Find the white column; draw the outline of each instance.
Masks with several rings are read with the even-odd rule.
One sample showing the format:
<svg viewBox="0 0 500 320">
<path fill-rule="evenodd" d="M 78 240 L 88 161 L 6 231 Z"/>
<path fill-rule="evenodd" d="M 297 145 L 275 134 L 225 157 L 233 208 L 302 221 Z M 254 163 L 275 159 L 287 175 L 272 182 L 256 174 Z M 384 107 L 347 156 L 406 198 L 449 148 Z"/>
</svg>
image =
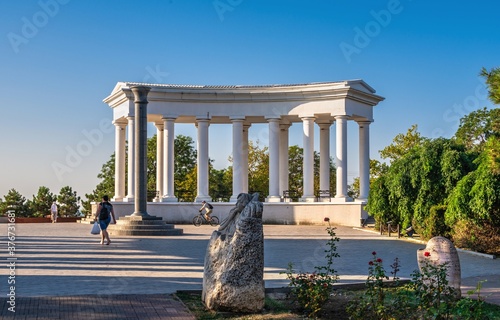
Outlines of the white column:
<svg viewBox="0 0 500 320">
<path fill-rule="evenodd" d="M 197 119 L 197 132 L 198 130 L 197 149 L 197 195 L 195 201 L 200 202 L 204 200 L 209 201 L 211 200 L 209 193 L 209 183 L 208 179 L 209 175 L 209 133 L 208 129 L 209 125 L 209 119 Z"/>
<path fill-rule="evenodd" d="M 303 127 L 303 194 L 301 200 L 305 202 L 315 202 L 314 187 L 314 123 L 315 117 L 302 117 Z"/>
<path fill-rule="evenodd" d="M 163 150 L 164 142 L 163 144 L 164 132 L 164 127 L 163 123 L 155 123 L 157 131 L 156 137 L 157 141 L 156 168 L 157 172 L 156 173 L 156 195 L 152 202 L 160 202 L 163 194 L 163 184 L 164 172 L 163 174 L 164 166 L 164 154 Z"/>
<path fill-rule="evenodd" d="M 267 119 L 269 123 L 269 194 L 266 200 L 268 202 L 280 202 L 281 198 L 279 194 L 279 131 L 279 123 L 280 119 L 275 118 Z"/>
<path fill-rule="evenodd" d="M 229 202 L 236 202 L 238 196 L 243 190 L 243 185 L 242 178 L 243 172 L 242 168 L 243 162 L 243 150 L 242 146 L 243 136 L 243 118 L 231 118 L 233 128 L 232 129 L 232 145 L 233 149 L 232 153 L 233 163 L 233 178 L 232 195 Z"/>
<path fill-rule="evenodd" d="M 128 123 L 128 129 L 127 135 L 128 133 L 127 150 L 127 165 L 128 169 L 127 186 L 127 195 L 123 201 L 128 202 L 134 202 L 135 181 L 135 177 L 134 173 L 135 167 L 135 151 L 134 153 L 135 145 L 135 136 L 134 117 L 130 116 L 127 117 Z"/>
<path fill-rule="evenodd" d="M 174 134 L 175 126 L 175 118 L 163 118 L 164 126 L 164 140 L 163 138 L 164 145 L 163 149 L 164 161 L 164 172 L 162 202 L 177 202 L 177 198 L 175 196 L 175 185 L 174 183 L 175 179 L 174 172 L 175 156 L 174 152 L 175 140 L 175 132 Z"/>
<path fill-rule="evenodd" d="M 289 130 L 290 124 L 280 124 L 280 149 L 279 158 L 280 156 L 279 165 L 280 172 L 279 183 L 279 195 L 282 196 L 284 191 L 289 189 Z"/>
<path fill-rule="evenodd" d="M 336 122 L 336 162 L 337 166 L 336 175 L 336 184 L 337 193 L 334 200 L 337 202 L 344 202 L 350 200 L 347 195 L 347 115 L 335 116 Z"/>
<path fill-rule="evenodd" d="M 367 201 L 369 193 L 370 183 L 370 167 L 369 144 L 369 126 L 371 122 L 367 121 L 358 121 L 359 129 L 359 160 L 360 182 L 360 192 L 359 196 L 357 200 L 362 201 Z"/>
<path fill-rule="evenodd" d="M 123 201 L 125 194 L 125 160 L 126 156 L 125 149 L 125 135 L 126 123 L 118 121 L 114 121 L 113 123 L 115 126 L 115 192 L 114 196 L 113 201 Z"/>
<path fill-rule="evenodd" d="M 330 190 L 330 130 L 331 122 L 323 122 L 318 124 L 320 128 L 320 185 L 319 190 Z"/>
<path fill-rule="evenodd" d="M 248 138 L 249 132 L 248 132 L 251 125 L 247 124 L 243 124 L 242 151 L 243 149 L 242 176 L 242 191 L 243 193 L 247 193 L 249 192 L 248 181 L 248 174 L 249 160 L 248 162 L 249 151 L 248 146 L 249 148 L 249 142 Z"/>
</svg>

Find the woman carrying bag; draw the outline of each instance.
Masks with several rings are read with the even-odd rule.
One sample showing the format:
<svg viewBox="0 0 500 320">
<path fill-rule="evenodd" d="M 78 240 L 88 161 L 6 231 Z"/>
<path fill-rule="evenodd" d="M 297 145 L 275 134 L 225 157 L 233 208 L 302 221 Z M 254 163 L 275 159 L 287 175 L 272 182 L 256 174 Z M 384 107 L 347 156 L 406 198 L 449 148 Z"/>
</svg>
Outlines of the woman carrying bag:
<svg viewBox="0 0 500 320">
<path fill-rule="evenodd" d="M 111 221 L 116 225 L 116 221 L 113 207 L 111 203 L 109 203 L 109 198 L 106 194 L 102 197 L 102 201 L 99 205 L 95 217 L 95 221 L 98 222 L 101 232 L 101 240 L 100 244 L 103 245 L 105 240 L 107 240 L 106 245 L 109 245 L 111 241 L 110 242 L 109 234 L 107 228 Z"/>
</svg>

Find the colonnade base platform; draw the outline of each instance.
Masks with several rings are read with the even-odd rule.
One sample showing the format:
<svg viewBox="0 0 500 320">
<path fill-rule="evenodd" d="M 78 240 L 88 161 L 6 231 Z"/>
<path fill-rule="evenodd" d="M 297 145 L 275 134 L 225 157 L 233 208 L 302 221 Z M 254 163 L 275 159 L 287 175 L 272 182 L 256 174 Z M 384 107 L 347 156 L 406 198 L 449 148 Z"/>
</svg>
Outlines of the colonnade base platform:
<svg viewBox="0 0 500 320">
<path fill-rule="evenodd" d="M 274 203 L 264 202 L 263 221 L 266 224 L 291 225 L 325 225 L 325 218 L 329 218 L 331 224 L 358 227 L 362 225 L 362 221 L 368 218 L 368 213 L 363 209 L 367 202 L 359 201 L 337 203 L 333 202 L 278 202 Z M 148 214 L 156 217 L 163 218 L 161 223 L 168 224 L 191 224 L 193 218 L 201 207 L 201 203 L 187 202 L 148 202 L 147 207 Z M 113 204 L 115 215 L 118 220 L 117 226 L 121 224 L 125 216 L 130 216 L 134 209 L 134 202 L 114 202 Z M 230 210 L 234 207 L 235 203 L 227 202 L 210 202 L 214 207 L 212 214 L 218 217 L 220 221 L 224 220 L 228 215 Z M 93 212 L 95 212 L 97 204 L 92 204 Z"/>
</svg>

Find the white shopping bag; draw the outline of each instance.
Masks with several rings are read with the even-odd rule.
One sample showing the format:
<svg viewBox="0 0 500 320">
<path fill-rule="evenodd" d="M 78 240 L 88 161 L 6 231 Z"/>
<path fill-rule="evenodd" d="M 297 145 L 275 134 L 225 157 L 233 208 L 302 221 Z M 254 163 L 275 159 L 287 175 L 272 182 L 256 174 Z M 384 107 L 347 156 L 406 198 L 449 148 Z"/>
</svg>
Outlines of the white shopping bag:
<svg viewBox="0 0 500 320">
<path fill-rule="evenodd" d="M 100 228 L 98 222 L 96 221 L 93 226 L 91 230 L 91 234 L 99 234 L 100 232 Z"/>
</svg>

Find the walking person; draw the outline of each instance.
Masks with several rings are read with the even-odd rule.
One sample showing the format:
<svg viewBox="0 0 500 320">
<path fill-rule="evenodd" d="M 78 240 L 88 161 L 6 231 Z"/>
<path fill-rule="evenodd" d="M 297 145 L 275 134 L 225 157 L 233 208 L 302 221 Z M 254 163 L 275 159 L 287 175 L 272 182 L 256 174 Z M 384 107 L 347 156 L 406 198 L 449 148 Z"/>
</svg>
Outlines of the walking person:
<svg viewBox="0 0 500 320">
<path fill-rule="evenodd" d="M 210 214 L 212 213 L 213 207 L 212 205 L 204 200 L 202 202 L 202 206 L 199 210 L 199 212 L 202 212 L 204 208 L 206 212 L 205 214 L 205 217 L 207 221 L 210 221 Z"/>
<path fill-rule="evenodd" d="M 99 205 L 94 219 L 99 221 L 99 226 L 101 230 L 101 240 L 100 244 L 103 245 L 107 240 L 106 245 L 109 245 L 111 241 L 108 233 L 107 228 L 113 218 L 113 223 L 116 223 L 116 219 L 114 213 L 113 205 L 109 202 L 109 198 L 106 194 L 102 197 L 102 201 Z"/>
<path fill-rule="evenodd" d="M 51 211 L 51 217 L 52 223 L 56 223 L 57 222 L 58 210 L 56 202 L 57 201 L 53 201 L 50 211 Z"/>
</svg>

